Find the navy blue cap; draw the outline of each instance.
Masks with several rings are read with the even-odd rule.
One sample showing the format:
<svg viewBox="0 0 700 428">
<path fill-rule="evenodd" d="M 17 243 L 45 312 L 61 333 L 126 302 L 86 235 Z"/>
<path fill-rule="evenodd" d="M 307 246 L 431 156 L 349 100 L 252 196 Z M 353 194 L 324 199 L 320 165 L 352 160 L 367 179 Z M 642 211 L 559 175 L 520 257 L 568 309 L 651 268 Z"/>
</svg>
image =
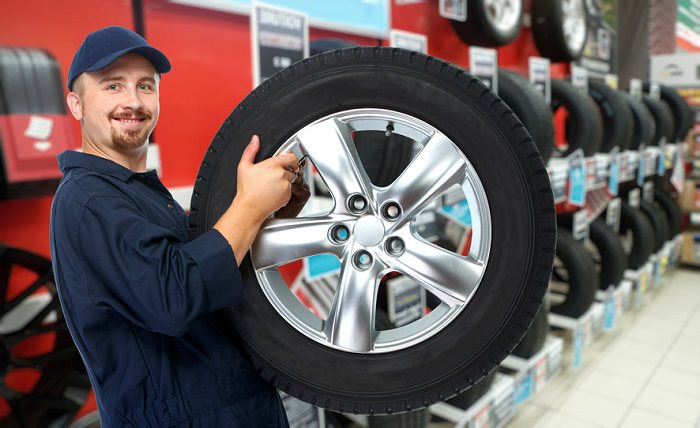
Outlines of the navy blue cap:
<svg viewBox="0 0 700 428">
<path fill-rule="evenodd" d="M 68 73 L 68 89 L 72 91 L 72 86 L 75 79 L 84 72 L 91 72 L 103 69 L 125 54 L 130 53 L 137 53 L 148 59 L 154 66 L 158 73 L 165 73 L 171 70 L 171 64 L 163 53 L 149 45 L 143 37 L 129 29 L 117 26 L 111 26 L 89 33 L 75 54 Z"/>
</svg>

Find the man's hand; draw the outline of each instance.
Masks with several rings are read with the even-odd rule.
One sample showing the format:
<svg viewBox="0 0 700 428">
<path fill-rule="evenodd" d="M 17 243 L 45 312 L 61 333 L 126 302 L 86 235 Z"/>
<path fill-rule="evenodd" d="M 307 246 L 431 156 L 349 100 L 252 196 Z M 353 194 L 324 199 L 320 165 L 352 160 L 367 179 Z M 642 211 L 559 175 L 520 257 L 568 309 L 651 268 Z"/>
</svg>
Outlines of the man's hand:
<svg viewBox="0 0 700 428">
<path fill-rule="evenodd" d="M 230 206 L 214 226 L 227 240 L 233 249 L 237 264 L 240 264 L 255 238 L 262 223 L 266 218 L 288 204 L 292 194 L 292 182 L 296 179 L 299 168 L 299 161 L 294 153 L 286 153 L 255 163 L 255 158 L 260 146 L 259 138 L 255 134 L 241 156 L 237 172 L 237 194 Z"/>
<path fill-rule="evenodd" d="M 304 179 L 304 172 L 303 167 L 301 164 L 299 170 L 296 175 L 296 178 L 292 184 L 290 201 L 275 213 L 275 218 L 292 218 L 297 217 L 310 197 L 310 190 Z"/>
</svg>

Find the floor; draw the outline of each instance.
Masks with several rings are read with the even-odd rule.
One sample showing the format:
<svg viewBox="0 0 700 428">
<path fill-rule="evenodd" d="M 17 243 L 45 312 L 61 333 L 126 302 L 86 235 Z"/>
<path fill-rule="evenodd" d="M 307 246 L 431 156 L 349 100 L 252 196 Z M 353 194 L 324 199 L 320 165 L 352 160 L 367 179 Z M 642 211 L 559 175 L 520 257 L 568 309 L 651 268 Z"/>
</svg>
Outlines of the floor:
<svg viewBox="0 0 700 428">
<path fill-rule="evenodd" d="M 506 428 L 585 428 L 604 427 L 635 428 L 671 428 L 675 427 L 700 428 L 700 269 L 679 268 L 665 277 L 661 287 L 647 295 L 641 307 L 626 313 L 618 320 L 614 330 L 601 336 L 585 351 L 581 367 L 573 370 L 570 365 L 570 355 L 566 357 L 562 373 L 531 399 L 517 409 L 515 415 L 507 424 Z"/>
</svg>

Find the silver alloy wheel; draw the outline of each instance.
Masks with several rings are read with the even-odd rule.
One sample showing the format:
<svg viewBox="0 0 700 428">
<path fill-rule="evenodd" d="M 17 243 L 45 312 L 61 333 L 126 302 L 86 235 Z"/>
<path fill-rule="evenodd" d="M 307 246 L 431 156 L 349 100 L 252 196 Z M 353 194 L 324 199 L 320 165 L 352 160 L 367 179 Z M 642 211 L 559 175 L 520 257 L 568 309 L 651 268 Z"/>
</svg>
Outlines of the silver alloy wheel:
<svg viewBox="0 0 700 428">
<path fill-rule="evenodd" d="M 477 173 L 467 158 L 448 137 L 430 125 L 412 116 L 395 111 L 379 109 L 355 109 L 332 114 L 307 125 L 287 140 L 276 153 L 293 152 L 300 156 L 308 156 L 325 182 L 335 202 L 331 212 L 319 216 L 289 219 L 269 219 L 263 226 L 251 250 L 251 260 L 264 293 L 277 312 L 291 325 L 306 336 L 328 347 L 356 353 L 384 353 L 408 348 L 429 338 L 444 328 L 464 310 L 479 286 L 487 265 L 491 244 L 491 219 L 487 197 Z M 314 315 L 296 299 L 279 273 L 279 267 L 295 260 L 322 253 L 332 253 L 340 259 L 342 266 L 334 299 L 326 321 Z M 378 331 L 373 327 L 377 286 L 384 275 L 393 271 L 405 275 L 439 298 L 443 302 L 427 315 L 412 323 L 395 329 Z M 352 132 L 368 130 L 394 132 L 418 142 L 422 147 L 405 171 L 388 187 L 376 187 L 367 177 L 352 140 Z M 435 205 L 439 196 L 461 188 L 470 209 L 472 224 L 472 240 L 468 256 L 462 256 L 429 243 L 417 234 L 415 219 L 425 209 Z M 367 204 L 355 204 L 357 197 Z"/>
<path fill-rule="evenodd" d="M 518 26 L 522 11 L 523 4 L 522 0 L 485 0 L 485 8 L 486 16 L 489 20 L 494 28 L 503 33 L 508 33 Z"/>
<path fill-rule="evenodd" d="M 586 13 L 584 0 L 562 0 L 561 7 L 562 7 L 563 23 L 562 28 L 565 42 L 571 52 L 581 52 L 585 43 L 587 30 L 586 25 Z"/>
</svg>

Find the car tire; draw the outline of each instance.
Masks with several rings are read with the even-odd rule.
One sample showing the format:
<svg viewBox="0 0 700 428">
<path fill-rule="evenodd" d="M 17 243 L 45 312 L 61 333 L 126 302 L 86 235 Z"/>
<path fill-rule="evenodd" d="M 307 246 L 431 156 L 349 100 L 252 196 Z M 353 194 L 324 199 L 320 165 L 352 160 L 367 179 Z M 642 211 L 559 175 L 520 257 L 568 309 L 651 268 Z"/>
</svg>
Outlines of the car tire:
<svg viewBox="0 0 700 428">
<path fill-rule="evenodd" d="M 281 150 L 302 149 L 326 181 L 331 180 L 332 194 L 340 201 L 334 207 L 353 228 L 357 217 L 350 215 L 350 189 L 367 185 L 352 144 L 350 125 L 386 128 L 393 122 L 399 135 L 430 133 L 425 146 L 394 185 L 386 189 L 372 188 L 370 208 L 381 205 L 381 198 L 395 197 L 407 207 L 396 224 L 403 224 L 406 257 L 422 261 L 420 272 L 402 256 L 389 259 L 383 246 L 364 247 L 376 257 L 358 260 L 353 249 L 363 245 L 354 237 L 344 246 L 333 246 L 326 232 L 314 236 L 312 250 L 277 234 L 290 230 L 293 236 L 308 238 L 305 219 L 271 220 L 261 229 L 250 253 L 240 264 L 245 305 L 235 308 L 230 315 L 243 349 L 260 376 L 289 395 L 333 411 L 377 415 L 411 411 L 448 398 L 472 386 L 501 362 L 522 338 L 544 296 L 554 254 L 555 224 L 553 199 L 546 169 L 533 141 L 515 115 L 489 89 L 467 73 L 441 60 L 398 48 L 352 48 L 326 53 L 301 61 L 271 77 L 242 101 L 224 122 L 205 155 L 194 187 L 190 215 L 191 237 L 208 231 L 232 202 L 236 192 L 236 168 L 247 141 L 256 132 L 262 141 L 257 161 L 268 158 Z M 347 310 L 361 318 L 361 327 L 343 335 L 337 329 L 348 325 L 334 317 L 330 323 L 311 316 L 275 274 L 278 265 L 298 258 L 301 251 L 325 252 L 326 245 L 334 251 L 347 248 L 352 259 L 344 259 L 340 289 L 349 292 L 376 284 L 377 270 L 388 263 L 400 273 L 408 274 L 440 294 L 443 304 L 422 320 L 438 329 L 426 331 L 414 323 L 389 335 L 372 334 L 372 302 L 340 308 L 334 314 Z M 488 206 L 481 195 L 469 207 L 484 218 L 480 227 L 472 221 L 473 238 L 469 259 L 454 258 L 417 239 L 409 227 L 419 205 L 451 182 L 453 176 L 473 187 L 473 194 L 488 195 Z M 468 268 L 470 280 L 446 281 L 442 277 Z M 428 193 L 418 200 L 407 198 L 402 189 Z M 444 260 L 454 264 L 455 272 L 437 268 Z M 421 339 L 407 344 L 402 339 L 411 335 Z M 363 266 L 372 275 L 362 274 L 352 266 Z M 327 216 L 309 223 L 329 224 Z M 336 299 L 339 305 L 348 303 L 346 297 Z M 336 161 L 346 169 L 331 168 Z M 455 170 L 446 175 L 447 165 Z M 350 177 L 340 171 L 354 171 Z M 474 289 L 465 300 L 464 292 Z"/>
<path fill-rule="evenodd" d="M 527 79 L 515 72 L 504 69 L 498 69 L 498 89 L 499 95 L 513 111 L 523 123 L 535 142 L 545 163 L 549 160 L 554 149 L 554 129 L 552 111 L 544 98 Z"/>
<path fill-rule="evenodd" d="M 568 113 L 565 123 L 565 133 L 568 146 L 560 155 L 567 156 L 577 149 L 581 148 L 586 156 L 591 156 L 599 150 L 602 144 L 603 134 L 603 124 L 601 115 L 593 99 L 588 95 L 583 93 L 568 81 L 559 79 L 551 79 L 551 108 L 556 113 L 559 108 L 565 108 Z"/>
<path fill-rule="evenodd" d="M 584 0 L 569 2 L 575 4 L 571 10 L 564 13 L 562 0 L 532 0 L 531 7 L 531 26 L 535 44 L 541 56 L 548 58 L 553 62 L 574 61 L 581 56 L 587 37 L 587 27 L 588 15 Z M 569 33 L 568 29 L 573 29 L 573 34 Z"/>
<path fill-rule="evenodd" d="M 654 194 L 654 201 L 662 208 L 665 213 L 669 227 L 669 234 L 667 239 L 672 239 L 677 235 L 681 233 L 682 212 L 679 206 L 669 193 L 659 189 L 655 189 Z"/>
<path fill-rule="evenodd" d="M 595 80 L 589 80 L 588 85 L 588 90 L 589 94 L 599 107 L 603 124 L 603 139 L 599 152 L 610 152 L 616 145 L 622 152 L 631 146 L 634 130 L 634 124 L 631 110 L 622 95 L 617 91 L 611 88 L 603 82 Z"/>
<path fill-rule="evenodd" d="M 524 5 L 524 0 L 508 0 L 504 2 L 488 2 L 484 0 L 472 0 L 467 3 L 467 20 L 463 22 L 454 20 L 450 21 L 455 32 L 462 41 L 469 45 L 488 47 L 494 47 L 506 45 L 516 39 L 521 30 Z"/>
<path fill-rule="evenodd" d="M 638 209 L 634 208 L 624 201 L 621 204 L 620 228 L 619 233 L 622 237 L 623 241 L 623 246 L 627 255 L 629 269 L 636 270 L 642 267 L 647 261 L 653 252 L 655 244 L 655 234 L 651 221 Z"/>
<path fill-rule="evenodd" d="M 660 145 L 663 138 L 669 143 L 673 137 L 673 129 L 674 127 L 673 116 L 670 109 L 666 103 L 661 100 L 655 100 L 645 94 L 642 98 L 645 105 L 648 109 L 653 119 L 653 130 L 652 134 L 651 145 L 656 146 Z"/>
<path fill-rule="evenodd" d="M 669 235 L 670 235 L 668 221 L 664 211 L 655 203 L 642 200 L 640 203 L 640 210 L 644 213 L 651 222 L 653 230 L 653 235 L 648 238 L 654 240 L 653 250 L 655 252 L 661 250 Z"/>
<path fill-rule="evenodd" d="M 631 110 L 633 121 L 633 133 L 630 145 L 628 148 L 631 150 L 638 150 L 643 144 L 645 147 L 650 145 L 652 140 L 652 124 L 653 120 L 647 107 L 641 100 L 625 92 L 619 92 L 624 98 Z"/>
<path fill-rule="evenodd" d="M 557 238 L 556 256 L 558 260 L 555 264 L 552 277 L 554 282 L 550 287 L 552 294 L 550 312 L 573 318 L 577 318 L 583 315 L 590 307 L 594 301 L 596 292 L 599 287 L 594 261 L 582 242 L 575 239 L 567 229 L 559 228 Z"/>
</svg>

